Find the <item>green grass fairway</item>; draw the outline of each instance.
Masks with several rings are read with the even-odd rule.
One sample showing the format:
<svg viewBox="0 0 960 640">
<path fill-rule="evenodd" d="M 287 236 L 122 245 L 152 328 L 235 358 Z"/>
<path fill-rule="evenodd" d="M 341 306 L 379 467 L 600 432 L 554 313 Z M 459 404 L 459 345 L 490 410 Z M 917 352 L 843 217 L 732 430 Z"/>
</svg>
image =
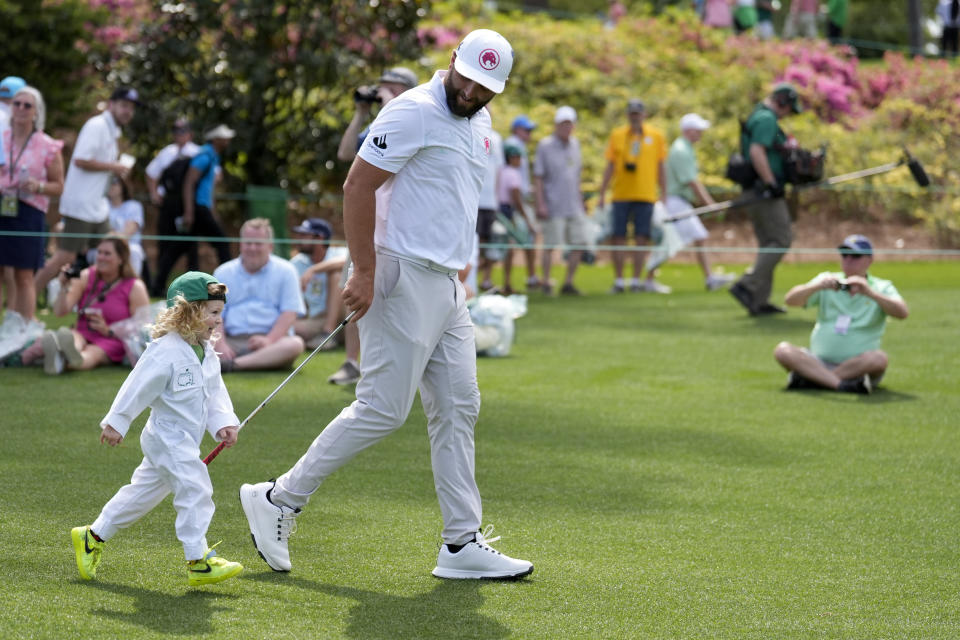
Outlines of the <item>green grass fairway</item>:
<svg viewBox="0 0 960 640">
<path fill-rule="evenodd" d="M 140 461 L 140 417 L 121 449 L 100 446 L 98 424 L 127 373 L 119 367 L 49 378 L 39 369 L 0 369 L 0 530 L 6 543 L 0 558 L 0 629 L 4 638 L 238 638 L 253 639 L 376 638 L 731 638 L 945 638 L 960 638 L 960 261 L 931 263 L 879 263 L 873 271 L 894 281 L 912 308 L 907 321 L 890 320 L 884 344 L 892 363 L 880 391 L 871 396 L 783 391 L 786 376 L 771 356 L 780 339 L 806 345 L 815 311 L 793 309 L 786 317 L 750 319 L 726 292 L 706 293 L 696 267 L 668 264 L 661 277 L 675 293 L 608 295 L 610 267 L 584 267 L 578 282 L 588 294 L 578 299 L 531 297 L 510 357 L 478 361 L 483 404 L 477 428 L 477 477 L 484 500 L 484 523 L 495 523 L 499 550 L 535 562 L 535 574 L 520 583 L 442 581 L 431 577 L 442 527 L 433 487 L 424 415 L 418 401 L 405 427 L 340 470 L 319 490 L 301 517 L 291 544 L 292 573 L 275 574 L 257 557 L 236 494 L 241 483 L 265 480 L 287 470 L 353 393 L 325 382 L 341 361 L 343 351 L 318 355 L 252 422 L 236 446 L 211 464 L 217 510 L 208 537 L 222 555 L 247 567 L 239 578 L 210 588 L 188 589 L 170 499 L 108 543 L 97 581 L 83 582 L 76 573 L 69 528 L 91 522 Z M 226 381 L 241 419 L 275 388 L 285 373 L 230 374 Z M 790 287 L 835 264 L 783 264 L 777 273 L 778 299 Z"/>
</svg>

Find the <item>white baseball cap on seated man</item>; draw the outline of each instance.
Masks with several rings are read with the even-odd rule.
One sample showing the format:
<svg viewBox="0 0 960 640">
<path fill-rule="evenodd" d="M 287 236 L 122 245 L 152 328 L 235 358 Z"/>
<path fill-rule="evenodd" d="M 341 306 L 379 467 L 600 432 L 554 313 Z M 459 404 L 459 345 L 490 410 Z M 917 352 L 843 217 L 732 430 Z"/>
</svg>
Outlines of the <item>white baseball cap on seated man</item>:
<svg viewBox="0 0 960 640">
<path fill-rule="evenodd" d="M 557 124 L 568 121 L 575 123 L 577 122 L 577 112 L 573 107 L 565 105 L 557 109 L 554 119 L 554 123 Z"/>
<path fill-rule="evenodd" d="M 498 94 L 503 92 L 514 61 L 513 49 L 507 40 L 497 32 L 486 29 L 478 29 L 469 33 L 456 49 L 455 70 L 461 75 Z"/>
</svg>

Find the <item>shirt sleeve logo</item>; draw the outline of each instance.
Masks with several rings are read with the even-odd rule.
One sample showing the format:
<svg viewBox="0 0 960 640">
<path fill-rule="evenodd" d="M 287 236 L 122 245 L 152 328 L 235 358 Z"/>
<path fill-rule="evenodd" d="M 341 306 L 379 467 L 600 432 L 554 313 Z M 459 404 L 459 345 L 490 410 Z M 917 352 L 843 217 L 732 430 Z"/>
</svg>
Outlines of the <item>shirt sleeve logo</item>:
<svg viewBox="0 0 960 640">
<path fill-rule="evenodd" d="M 387 139 L 386 134 L 381 136 L 377 136 L 373 138 L 373 144 L 377 147 L 382 150 L 386 150 L 388 145 L 387 144 Z"/>
<path fill-rule="evenodd" d="M 488 137 L 484 137 L 484 144 L 485 150 L 487 155 L 490 155 L 491 151 L 491 139 Z"/>
</svg>

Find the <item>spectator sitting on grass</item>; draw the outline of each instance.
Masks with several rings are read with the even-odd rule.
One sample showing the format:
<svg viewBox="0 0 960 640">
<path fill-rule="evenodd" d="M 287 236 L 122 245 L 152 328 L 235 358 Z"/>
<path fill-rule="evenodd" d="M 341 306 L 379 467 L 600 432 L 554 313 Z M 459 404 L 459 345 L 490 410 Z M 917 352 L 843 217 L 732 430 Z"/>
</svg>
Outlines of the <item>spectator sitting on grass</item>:
<svg viewBox="0 0 960 640">
<path fill-rule="evenodd" d="M 313 350 L 336 329 L 345 314 L 345 309 L 340 294 L 339 280 L 346 258 L 347 250 L 343 247 L 330 247 L 326 244 L 306 242 L 298 246 L 298 252 L 291 260 L 300 277 L 300 285 L 307 310 L 307 315 L 294 321 L 294 330 L 305 342 L 308 349 Z M 326 220 L 319 218 L 310 218 L 291 230 L 300 238 L 318 241 L 329 241 L 332 235 L 332 229 Z M 336 341 L 332 340 L 325 345 L 324 350 L 331 350 L 336 347 Z"/>
<path fill-rule="evenodd" d="M 134 316 L 140 308 L 149 305 L 149 297 L 146 286 L 134 273 L 130 261 L 130 251 L 127 242 L 122 236 L 111 234 L 102 239 L 97 248 L 96 262 L 73 278 L 67 276 L 68 266 L 63 267 L 59 276 L 61 286 L 52 307 L 56 316 L 65 316 L 77 307 L 77 319 L 75 328 L 61 327 L 56 331 L 46 330 L 39 340 L 23 351 L 22 360 L 24 365 L 30 365 L 42 355 L 45 373 L 56 376 L 66 370 L 87 370 L 105 365 L 122 363 L 126 354 L 124 343 L 114 332 L 111 325 Z"/>
<path fill-rule="evenodd" d="M 264 218 L 255 218 L 245 222 L 241 228 L 240 256 L 219 266 L 213 274 L 216 279 L 227 286 L 231 294 L 223 313 L 223 334 L 216 344 L 223 372 L 238 370 L 269 370 L 288 368 L 304 349 L 303 340 L 293 332 L 294 320 L 305 313 L 296 268 L 288 261 L 272 254 L 274 233 L 269 221 Z"/>
<path fill-rule="evenodd" d="M 888 365 L 887 353 L 879 349 L 888 315 L 901 319 L 908 316 L 908 306 L 891 282 L 869 275 L 867 271 L 873 260 L 872 244 L 864 235 L 850 235 L 839 245 L 842 272 L 823 272 L 806 284 L 793 287 L 786 295 L 786 304 L 792 306 L 818 306 L 817 321 L 812 332 L 810 350 L 783 341 L 775 348 L 774 357 L 789 373 L 787 389 L 814 388 L 818 387 L 858 393 L 869 393 L 882 377 Z"/>
</svg>

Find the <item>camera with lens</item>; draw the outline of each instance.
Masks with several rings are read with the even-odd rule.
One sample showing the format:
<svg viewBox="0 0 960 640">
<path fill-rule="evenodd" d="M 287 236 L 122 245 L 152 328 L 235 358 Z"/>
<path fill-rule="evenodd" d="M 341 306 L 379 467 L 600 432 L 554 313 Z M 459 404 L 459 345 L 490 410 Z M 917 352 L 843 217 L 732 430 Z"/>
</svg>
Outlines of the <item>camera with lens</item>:
<svg viewBox="0 0 960 640">
<path fill-rule="evenodd" d="M 845 282 L 838 282 L 836 286 L 836 289 L 840 291 L 848 291 L 850 287 L 849 283 Z"/>
<path fill-rule="evenodd" d="M 374 85 L 357 87 L 354 92 L 354 101 L 373 104 L 374 103 L 380 104 L 382 100 L 378 93 L 379 86 Z"/>
<path fill-rule="evenodd" d="M 89 263 L 84 256 L 78 256 L 76 259 L 65 272 L 68 278 L 72 279 L 80 277 L 82 271 L 88 267 Z"/>
<path fill-rule="evenodd" d="M 632 162 L 625 162 L 624 165 L 625 170 L 629 172 L 635 172 L 637 168 L 637 167 L 636 163 Z"/>
</svg>

